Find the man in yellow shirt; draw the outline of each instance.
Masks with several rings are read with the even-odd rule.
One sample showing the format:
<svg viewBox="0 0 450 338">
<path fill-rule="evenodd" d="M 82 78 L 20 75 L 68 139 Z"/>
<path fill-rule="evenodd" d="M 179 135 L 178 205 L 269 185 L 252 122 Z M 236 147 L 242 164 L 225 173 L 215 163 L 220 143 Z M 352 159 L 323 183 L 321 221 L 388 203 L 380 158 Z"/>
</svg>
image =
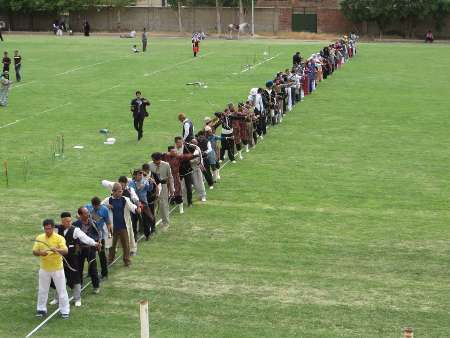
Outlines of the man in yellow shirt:
<svg viewBox="0 0 450 338">
<path fill-rule="evenodd" d="M 37 236 L 33 248 L 33 256 L 40 256 L 39 285 L 37 308 L 37 312 L 36 316 L 43 317 L 47 314 L 47 304 L 49 287 L 52 279 L 56 287 L 59 298 L 59 310 L 63 319 L 68 319 L 70 311 L 69 299 L 66 288 L 66 282 L 64 272 L 62 255 L 66 255 L 68 251 L 64 237 L 57 234 L 54 230 L 55 225 L 53 219 L 47 219 L 43 221 L 44 233 Z"/>
</svg>

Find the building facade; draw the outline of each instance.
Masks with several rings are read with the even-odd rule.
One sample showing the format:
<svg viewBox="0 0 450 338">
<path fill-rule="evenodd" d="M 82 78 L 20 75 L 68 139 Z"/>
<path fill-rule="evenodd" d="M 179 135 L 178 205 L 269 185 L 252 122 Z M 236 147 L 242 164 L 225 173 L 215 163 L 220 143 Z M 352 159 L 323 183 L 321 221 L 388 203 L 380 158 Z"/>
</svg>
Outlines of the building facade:
<svg viewBox="0 0 450 338">
<path fill-rule="evenodd" d="M 255 3 L 257 7 L 274 7 L 279 9 L 279 31 L 302 31 L 318 33 L 328 33 L 347 32 L 352 30 L 352 24 L 345 18 L 340 9 L 340 0 L 259 0 Z"/>
</svg>

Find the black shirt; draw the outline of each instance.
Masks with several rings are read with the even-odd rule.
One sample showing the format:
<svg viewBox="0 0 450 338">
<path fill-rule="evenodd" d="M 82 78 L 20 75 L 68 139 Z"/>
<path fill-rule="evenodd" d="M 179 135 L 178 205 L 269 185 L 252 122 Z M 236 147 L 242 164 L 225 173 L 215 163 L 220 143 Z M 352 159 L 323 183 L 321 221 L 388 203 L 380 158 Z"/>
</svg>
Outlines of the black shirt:
<svg viewBox="0 0 450 338">
<path fill-rule="evenodd" d="M 133 117 L 136 118 L 140 117 L 142 118 L 148 116 L 148 112 L 146 110 L 146 106 L 150 106 L 150 102 L 147 99 L 143 98 L 136 98 L 131 101 L 131 110 L 133 113 Z"/>
<path fill-rule="evenodd" d="M 14 57 L 14 64 L 16 65 L 21 64 L 21 56 L 19 55 L 15 56 Z"/>
</svg>

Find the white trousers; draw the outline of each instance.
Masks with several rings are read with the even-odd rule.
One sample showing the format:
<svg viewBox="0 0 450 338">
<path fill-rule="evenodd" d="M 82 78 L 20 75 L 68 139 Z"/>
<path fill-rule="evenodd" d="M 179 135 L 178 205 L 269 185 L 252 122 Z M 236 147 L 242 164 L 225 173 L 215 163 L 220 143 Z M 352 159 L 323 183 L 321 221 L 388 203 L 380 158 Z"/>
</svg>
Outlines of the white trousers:
<svg viewBox="0 0 450 338">
<path fill-rule="evenodd" d="M 287 90 L 288 102 L 287 107 L 288 111 L 291 111 L 292 109 L 292 98 L 291 87 L 288 87 Z"/>
<path fill-rule="evenodd" d="M 39 286 L 37 306 L 37 311 L 43 311 L 47 312 L 47 306 L 48 294 L 50 285 L 52 278 L 56 287 L 59 303 L 59 309 L 61 314 L 69 314 L 70 312 L 69 297 L 66 288 L 66 282 L 64 273 L 63 269 L 52 272 L 50 272 L 40 269 L 39 272 Z"/>
<path fill-rule="evenodd" d="M 194 168 L 193 167 L 192 178 L 194 187 L 200 198 L 206 198 L 206 193 L 203 179 L 203 175 L 201 169 L 198 167 Z"/>
</svg>

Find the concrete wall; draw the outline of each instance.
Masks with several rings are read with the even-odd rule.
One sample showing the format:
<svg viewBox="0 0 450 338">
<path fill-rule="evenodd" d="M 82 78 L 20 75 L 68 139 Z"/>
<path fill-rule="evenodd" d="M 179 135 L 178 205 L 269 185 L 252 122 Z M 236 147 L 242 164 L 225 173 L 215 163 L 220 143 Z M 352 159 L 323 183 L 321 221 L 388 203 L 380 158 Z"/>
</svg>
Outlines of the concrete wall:
<svg viewBox="0 0 450 338">
<path fill-rule="evenodd" d="M 361 25 L 357 28 L 349 22 L 338 8 L 336 0 L 324 0 L 320 2 L 315 1 L 293 0 L 274 1 L 270 0 L 261 0 L 266 4 L 275 7 L 263 7 L 255 8 L 255 32 L 265 32 L 292 31 L 292 13 L 297 10 L 305 10 L 309 13 L 317 13 L 317 28 L 319 33 L 339 33 L 357 30 L 360 34 L 378 36 L 379 31 L 375 23 Z M 134 29 L 140 31 L 145 26 L 151 31 L 178 32 L 178 24 L 177 11 L 170 8 L 152 7 L 148 8 L 142 7 L 132 7 L 119 10 L 111 8 L 96 9 L 85 12 L 74 12 L 70 14 L 70 26 L 76 32 L 81 31 L 83 22 L 86 18 L 90 23 L 93 31 L 120 31 L 125 32 Z M 12 30 L 33 31 L 50 31 L 52 22 L 59 17 L 50 13 L 28 14 L 24 15 L 18 14 L 8 15 L 0 12 L 0 19 L 10 25 Z M 216 8 L 182 8 L 182 23 L 184 32 L 190 32 L 197 30 L 213 33 L 217 31 L 216 24 Z M 238 8 L 221 8 L 222 32 L 226 32 L 228 24 L 238 22 Z M 422 37 L 429 28 L 435 31 L 432 19 L 428 18 L 415 27 L 415 36 Z M 399 35 L 404 31 L 402 23 L 398 22 L 387 28 L 386 33 Z M 435 32 L 435 37 L 449 39 L 450 35 L 450 15 L 447 20 L 442 33 Z M 250 24 L 251 19 L 250 12 L 246 12 L 244 20 Z M 300 7 L 307 5 L 310 7 Z"/>
<path fill-rule="evenodd" d="M 140 30 L 145 26 L 151 31 L 178 31 L 178 15 L 177 11 L 170 8 L 143 8 L 132 7 L 120 10 L 120 26 L 119 23 L 119 14 L 117 9 L 108 8 L 79 13 L 71 13 L 71 28 L 77 31 L 81 29 L 82 22 L 86 18 L 89 22 L 93 31 L 129 31 L 133 29 Z M 207 32 L 216 32 L 216 9 L 208 7 L 197 7 L 195 8 L 187 7 L 182 9 L 182 22 L 183 30 L 187 32 L 199 30 Z M 274 32 L 277 27 L 274 23 L 278 17 L 277 12 L 272 8 L 255 8 L 255 32 Z M 238 22 L 238 8 L 221 8 L 221 25 L 222 31 L 226 31 L 227 24 Z M 251 23 L 251 13 L 247 12 L 243 21 Z"/>
</svg>

